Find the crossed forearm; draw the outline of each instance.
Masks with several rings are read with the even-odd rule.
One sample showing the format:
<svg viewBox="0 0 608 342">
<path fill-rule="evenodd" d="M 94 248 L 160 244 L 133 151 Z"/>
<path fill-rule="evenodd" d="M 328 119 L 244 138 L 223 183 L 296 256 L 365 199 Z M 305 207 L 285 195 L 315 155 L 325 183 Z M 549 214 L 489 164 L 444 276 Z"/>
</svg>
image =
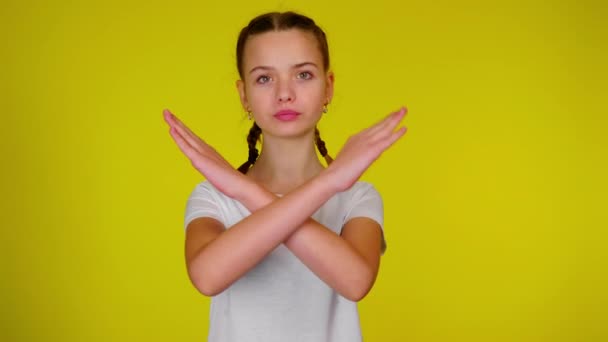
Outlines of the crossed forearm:
<svg viewBox="0 0 608 342">
<path fill-rule="evenodd" d="M 199 252 L 192 262 L 192 267 L 202 278 L 206 278 L 208 293 L 219 293 L 229 286 L 257 264 L 279 245 L 283 243 L 317 276 L 343 296 L 352 300 L 358 300 L 367 292 L 375 276 L 361 255 L 346 241 L 310 217 L 315 212 L 337 192 L 327 185 L 327 178 L 322 174 L 282 197 L 278 197 L 255 183 L 243 192 L 244 196 L 238 199 L 252 214 L 225 231 Z"/>
<path fill-rule="evenodd" d="M 286 247 L 297 257 L 314 273 L 327 284 L 343 296 L 352 300 L 358 300 L 365 295 L 373 283 L 375 276 L 371 266 L 366 264 L 365 260 L 350 243 L 317 221 L 309 217 L 296 228 L 294 232 L 283 241 Z M 273 202 L 283 200 L 283 198 L 275 195 L 261 186 L 241 203 L 253 213 Z"/>
<path fill-rule="evenodd" d="M 319 175 L 286 195 L 279 199 L 255 183 L 244 183 L 247 188 L 240 192 L 243 194 L 236 199 L 249 209 L 253 213 L 220 234 L 198 252 L 189 264 L 190 272 L 196 275 L 204 284 L 205 292 L 212 295 L 223 291 L 261 261 L 266 256 L 287 239 L 317 210 L 338 191 L 329 186 L 330 182 L 326 175 Z"/>
</svg>

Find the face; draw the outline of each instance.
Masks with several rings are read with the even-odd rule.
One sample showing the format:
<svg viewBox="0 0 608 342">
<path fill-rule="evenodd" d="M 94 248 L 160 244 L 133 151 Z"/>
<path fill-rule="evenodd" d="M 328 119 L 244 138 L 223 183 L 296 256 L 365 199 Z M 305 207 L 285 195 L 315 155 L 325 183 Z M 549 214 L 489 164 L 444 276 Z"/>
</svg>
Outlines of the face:
<svg viewBox="0 0 608 342">
<path fill-rule="evenodd" d="M 270 135 L 280 137 L 300 136 L 312 133 L 322 114 L 323 106 L 329 103 L 333 95 L 333 74 L 325 71 L 321 54 L 314 34 L 296 29 L 284 31 L 273 31 L 251 36 L 246 43 L 243 58 L 243 79 L 236 82 L 243 107 L 247 111 L 251 111 L 255 120 L 265 136 Z"/>
</svg>

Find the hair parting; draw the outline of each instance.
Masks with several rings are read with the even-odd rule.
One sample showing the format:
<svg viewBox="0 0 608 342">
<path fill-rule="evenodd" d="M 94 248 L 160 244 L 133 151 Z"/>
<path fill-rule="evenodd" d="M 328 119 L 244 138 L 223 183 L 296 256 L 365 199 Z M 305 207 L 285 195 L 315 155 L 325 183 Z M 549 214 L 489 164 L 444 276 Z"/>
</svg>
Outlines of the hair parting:
<svg viewBox="0 0 608 342">
<path fill-rule="evenodd" d="M 284 31 L 292 29 L 298 29 L 307 32 L 312 33 L 315 37 L 318 43 L 318 47 L 321 53 L 325 70 L 329 70 L 330 64 L 328 43 L 325 32 L 309 17 L 290 11 L 286 12 L 271 12 L 260 15 L 252 19 L 247 26 L 242 29 L 238 37 L 236 49 L 237 67 L 240 76 L 243 77 L 243 57 L 246 43 L 250 36 L 264 33 L 272 31 Z"/>
</svg>

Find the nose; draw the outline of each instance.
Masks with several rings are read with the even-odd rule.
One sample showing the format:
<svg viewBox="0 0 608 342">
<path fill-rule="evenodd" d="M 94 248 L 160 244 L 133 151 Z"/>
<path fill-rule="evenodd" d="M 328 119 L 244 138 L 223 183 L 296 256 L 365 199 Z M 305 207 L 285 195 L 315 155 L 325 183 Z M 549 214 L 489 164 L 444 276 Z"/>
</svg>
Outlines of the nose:
<svg viewBox="0 0 608 342">
<path fill-rule="evenodd" d="M 295 98 L 295 93 L 293 87 L 293 85 L 287 80 L 284 80 L 277 82 L 277 99 L 279 103 L 292 102 Z"/>
</svg>

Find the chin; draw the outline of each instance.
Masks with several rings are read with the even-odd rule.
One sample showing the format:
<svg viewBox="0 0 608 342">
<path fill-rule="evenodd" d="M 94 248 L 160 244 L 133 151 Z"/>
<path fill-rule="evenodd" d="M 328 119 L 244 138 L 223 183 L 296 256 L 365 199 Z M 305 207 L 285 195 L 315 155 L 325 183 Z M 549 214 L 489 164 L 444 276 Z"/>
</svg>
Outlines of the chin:
<svg viewBox="0 0 608 342">
<path fill-rule="evenodd" d="M 311 126 L 309 125 L 278 125 L 279 127 L 275 126 L 270 129 L 266 130 L 262 129 L 267 136 L 271 136 L 279 138 L 287 139 L 292 138 L 300 138 L 304 137 L 308 135 L 313 135 L 316 125 Z"/>
</svg>

